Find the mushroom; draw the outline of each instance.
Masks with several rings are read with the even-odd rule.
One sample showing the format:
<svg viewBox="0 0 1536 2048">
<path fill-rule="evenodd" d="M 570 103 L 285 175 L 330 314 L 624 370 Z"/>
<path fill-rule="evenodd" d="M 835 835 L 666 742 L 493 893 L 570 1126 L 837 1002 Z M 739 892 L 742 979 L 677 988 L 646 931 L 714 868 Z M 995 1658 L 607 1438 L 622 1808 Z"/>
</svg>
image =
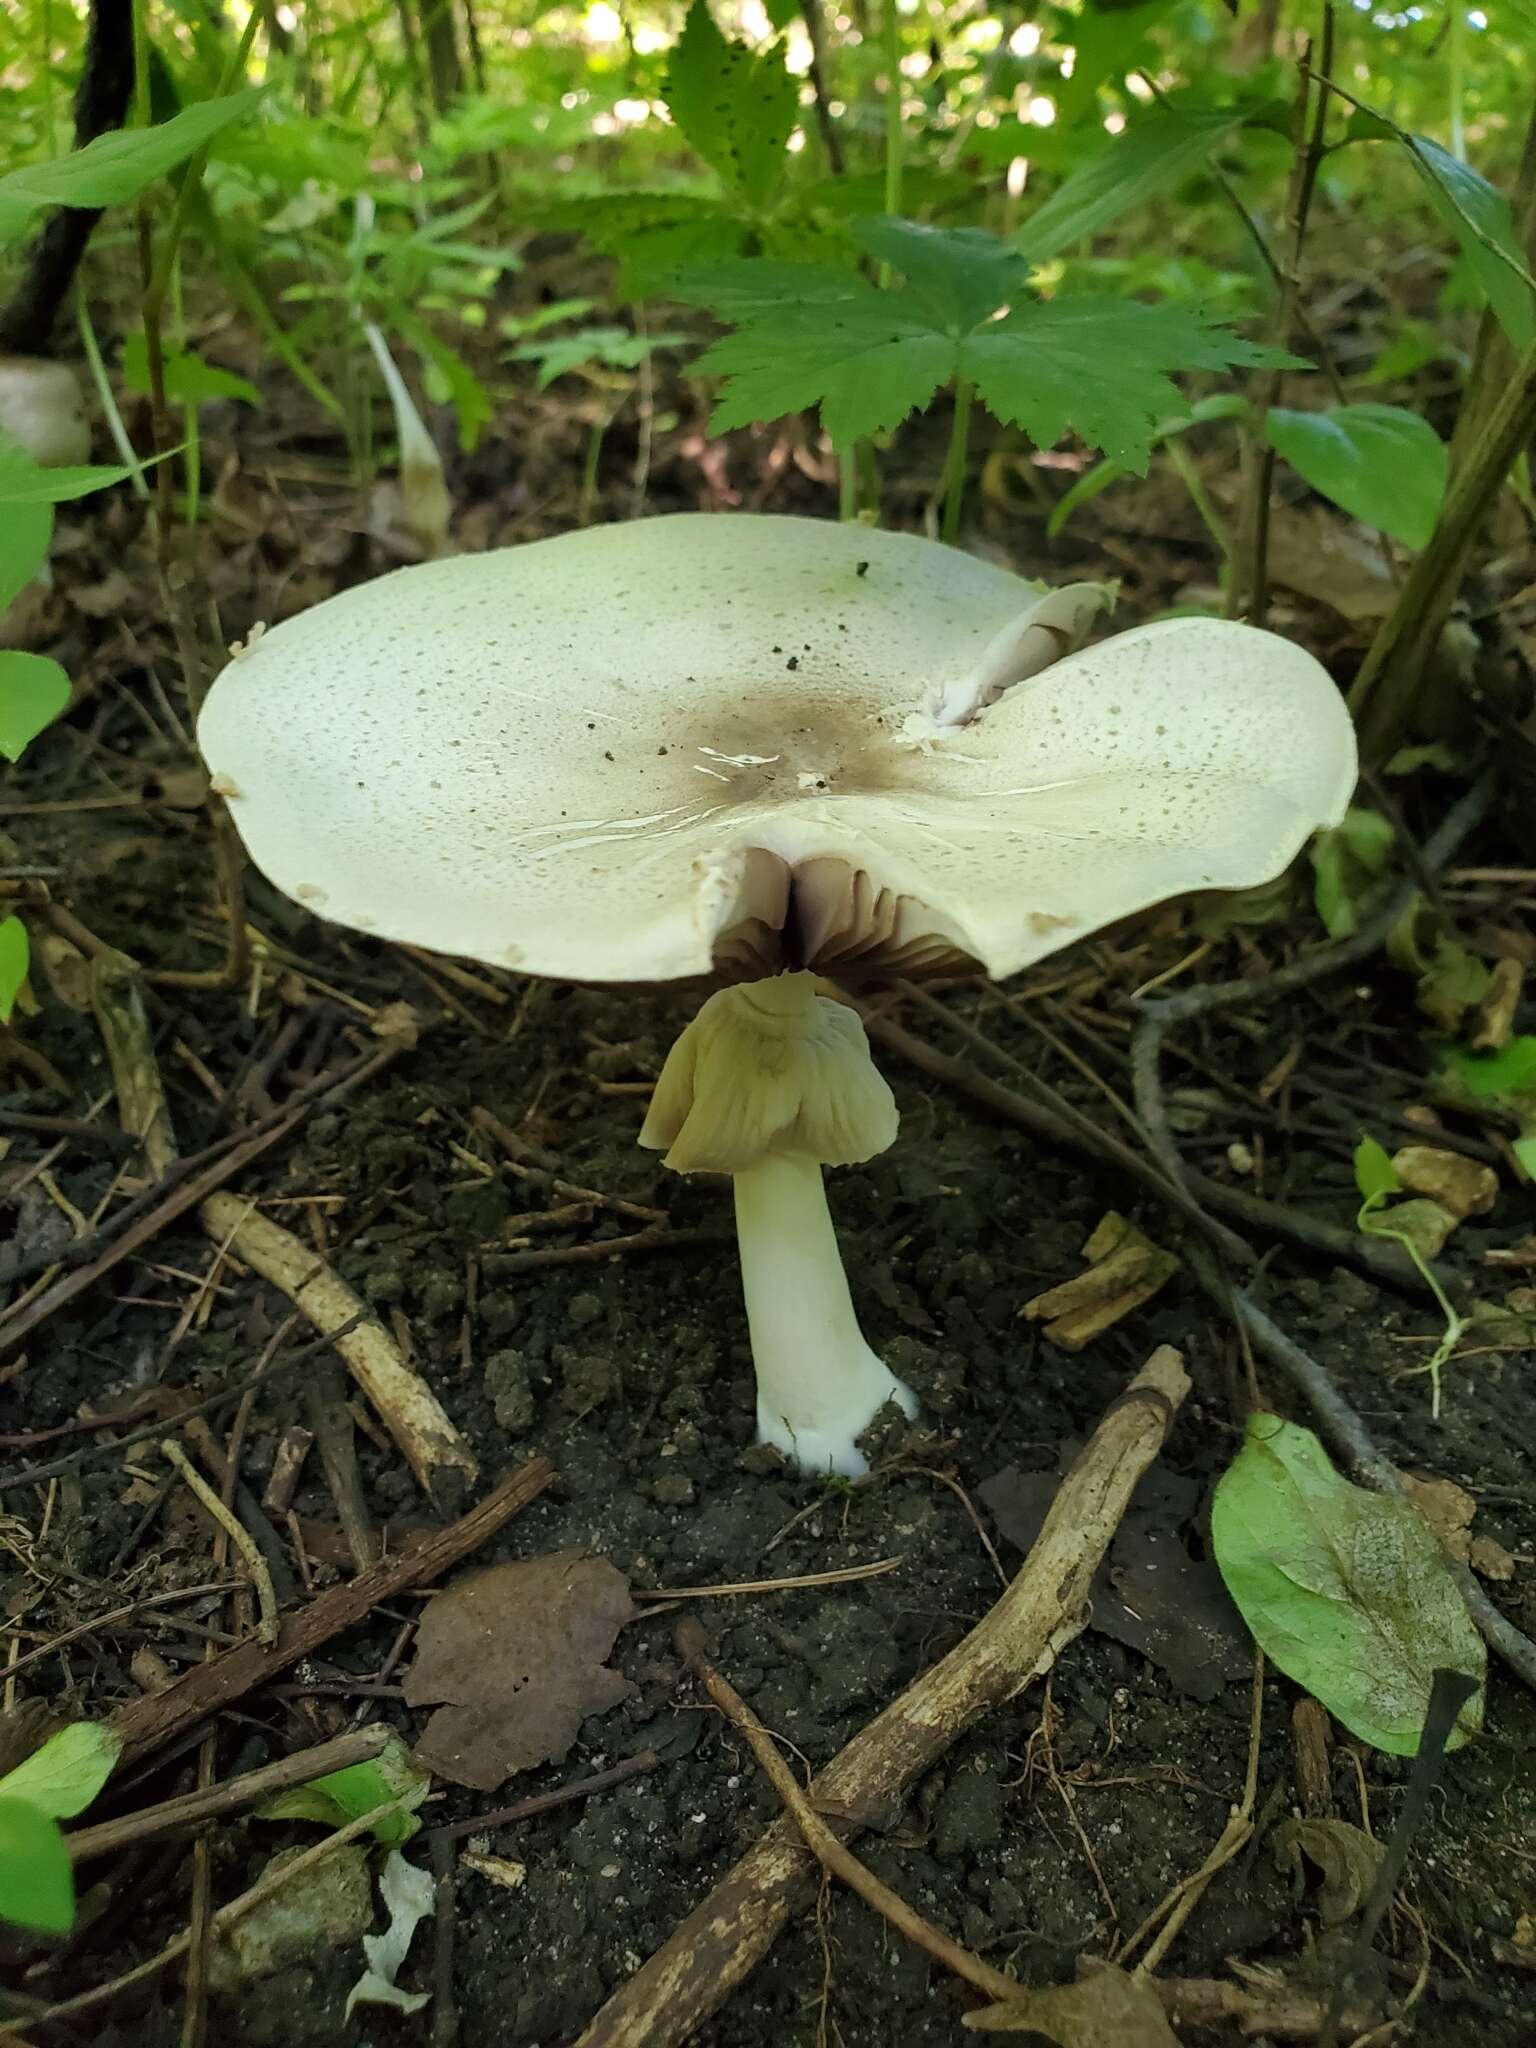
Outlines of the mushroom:
<svg viewBox="0 0 1536 2048">
<path fill-rule="evenodd" d="M 67 365 L 39 357 L 0 355 L 0 431 L 22 446 L 37 464 L 48 467 L 84 464 L 90 456 L 90 431 L 79 381 Z"/>
<path fill-rule="evenodd" d="M 979 968 L 1000 979 L 1136 910 L 1194 890 L 1251 886 L 1279 874 L 1313 830 L 1341 818 L 1356 777 L 1353 731 L 1335 685 L 1312 656 L 1272 634 L 1197 616 L 1141 626 L 1074 653 L 1103 595 L 1089 586 L 1045 593 L 1003 569 L 914 536 L 779 516 L 680 514 L 411 567 L 349 591 L 270 631 L 215 681 L 198 724 L 201 745 L 254 860 L 284 893 L 355 929 L 549 977 L 627 984 L 718 978 L 752 986 L 711 998 L 669 1058 L 643 1136 L 682 1170 L 733 1171 L 765 1434 L 807 1467 L 857 1469 L 852 1437 L 898 1385 L 863 1344 L 843 1280 L 831 1288 L 822 1163 L 867 1159 L 895 1134 L 851 1011 L 803 982 Z M 858 1387 L 857 1399 L 827 1405 L 807 1372 L 790 1400 L 781 1356 L 790 1341 Z"/>
<path fill-rule="evenodd" d="M 858 1476 L 868 1468 L 855 1440 L 889 1399 L 914 1416 L 917 1401 L 867 1344 L 856 1318 L 824 1191 L 822 1166 L 862 1163 L 894 1142 L 898 1121 L 894 1097 L 874 1065 L 859 1015 L 818 988 L 816 976 L 801 970 L 749 981 L 712 994 L 676 1042 L 662 1071 L 638 1142 L 666 1152 L 665 1165 L 678 1172 L 709 1171 L 732 1175 L 742 1280 L 756 1374 L 759 1436 L 805 1469 Z"/>
</svg>

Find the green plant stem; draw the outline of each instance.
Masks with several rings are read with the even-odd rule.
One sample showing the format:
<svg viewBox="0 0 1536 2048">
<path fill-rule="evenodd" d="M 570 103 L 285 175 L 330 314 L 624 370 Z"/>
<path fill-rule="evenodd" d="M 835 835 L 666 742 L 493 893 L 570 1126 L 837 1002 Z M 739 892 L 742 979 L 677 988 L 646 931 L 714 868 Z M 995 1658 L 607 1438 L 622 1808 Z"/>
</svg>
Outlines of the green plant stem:
<svg viewBox="0 0 1536 2048">
<path fill-rule="evenodd" d="M 839 519 L 847 523 L 857 518 L 859 508 L 858 443 L 850 443 L 838 453 Z"/>
<path fill-rule="evenodd" d="M 195 197 L 199 192 L 211 145 L 205 144 L 190 157 L 180 180 L 175 201 L 145 295 L 144 311 L 146 330 L 152 315 L 157 318 L 169 290 L 179 247 Z M 240 41 L 228 61 L 213 98 L 227 98 L 243 75 L 262 18 L 258 8 L 250 9 Z M 135 35 L 142 29 L 143 0 L 135 0 Z M 141 62 L 136 82 L 147 93 L 145 71 Z M 140 113 L 141 124 L 147 123 L 147 113 Z"/>
<path fill-rule="evenodd" d="M 887 73 L 885 140 L 885 166 L 884 208 L 888 215 L 899 216 L 902 210 L 903 84 L 901 68 L 902 40 L 898 0 L 884 0 L 883 21 L 884 54 Z"/>
<path fill-rule="evenodd" d="M 1323 84 L 1332 68 L 1335 23 L 1332 5 L 1325 0 L 1317 65 L 1310 42 L 1302 55 L 1295 123 L 1295 155 L 1288 196 L 1289 239 L 1272 327 L 1272 339 L 1281 348 L 1289 346 L 1299 294 L 1300 270 L 1312 200 L 1324 155 L 1328 92 Z M 1283 373 L 1274 369 L 1261 375 L 1247 437 L 1246 490 L 1239 552 L 1228 587 L 1228 616 L 1244 614 L 1251 623 L 1262 626 L 1267 605 L 1269 527 L 1275 453 L 1265 437 L 1266 418 L 1281 396 Z"/>
<path fill-rule="evenodd" d="M 1436 645 L 1459 588 L 1489 506 L 1520 449 L 1536 434 L 1536 350 L 1523 359 L 1455 472 L 1430 543 L 1415 562 L 1387 618 L 1381 624 L 1348 696 L 1356 717 L 1363 757 L 1371 765 L 1390 757 L 1409 727 L 1425 664 Z"/>
<path fill-rule="evenodd" d="M 953 420 L 945 468 L 941 539 L 948 544 L 955 544 L 959 537 L 966 479 L 969 427 L 974 388 L 969 380 L 961 378 L 955 384 Z"/>
<path fill-rule="evenodd" d="M 149 502 L 150 490 L 142 465 L 129 437 L 105 365 L 83 291 L 77 285 L 74 294 L 78 332 L 96 393 L 118 458 L 130 472 L 129 481 L 136 496 L 145 503 Z"/>
<path fill-rule="evenodd" d="M 1230 573 L 1233 545 L 1231 533 L 1223 516 L 1207 491 L 1194 462 L 1175 435 L 1166 441 L 1165 449 L 1171 463 L 1182 480 L 1199 516 L 1221 553 L 1224 576 Z"/>
<path fill-rule="evenodd" d="M 1370 1196 L 1362 1205 L 1356 1217 L 1356 1228 L 1365 1236 L 1394 1241 L 1404 1250 L 1431 1292 L 1444 1319 L 1445 1329 L 1429 1361 L 1413 1371 L 1430 1375 L 1432 1390 L 1431 1417 L 1438 1422 L 1441 1411 L 1441 1369 L 1453 1353 L 1465 1330 L 1464 1320 L 1449 1299 L 1433 1270 L 1407 1232 L 1391 1228 L 1390 1216 L 1378 1216 L 1377 1212 L 1386 1194 Z"/>
</svg>

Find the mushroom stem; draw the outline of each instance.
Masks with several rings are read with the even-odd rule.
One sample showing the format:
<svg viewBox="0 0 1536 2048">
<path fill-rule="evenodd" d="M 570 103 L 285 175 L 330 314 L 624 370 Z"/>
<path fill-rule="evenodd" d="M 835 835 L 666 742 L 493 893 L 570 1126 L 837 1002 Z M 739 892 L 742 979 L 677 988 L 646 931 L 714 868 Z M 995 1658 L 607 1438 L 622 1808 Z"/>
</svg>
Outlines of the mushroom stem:
<svg viewBox="0 0 1536 2048">
<path fill-rule="evenodd" d="M 909 1418 L 917 1413 L 916 1399 L 867 1344 L 856 1318 L 827 1202 L 820 1163 L 808 1157 L 771 1153 L 733 1175 L 743 1287 L 757 1377 L 759 1434 L 803 1470 L 857 1477 L 869 1468 L 855 1441 L 887 1401 L 894 1399 Z"/>
</svg>

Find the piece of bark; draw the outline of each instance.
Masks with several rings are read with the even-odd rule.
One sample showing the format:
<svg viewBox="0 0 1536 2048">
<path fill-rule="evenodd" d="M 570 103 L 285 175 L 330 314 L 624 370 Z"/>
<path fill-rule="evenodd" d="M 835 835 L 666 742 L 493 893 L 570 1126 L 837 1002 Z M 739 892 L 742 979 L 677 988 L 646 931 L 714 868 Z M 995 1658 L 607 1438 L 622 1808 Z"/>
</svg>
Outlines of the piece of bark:
<svg viewBox="0 0 1536 2048">
<path fill-rule="evenodd" d="M 397 1345 L 354 1292 L 312 1248 L 237 1197 L 219 1193 L 204 1202 L 199 1213 L 208 1234 L 283 1291 L 319 1331 L 338 1332 L 336 1348 L 429 1494 L 442 1471 L 461 1471 L 472 1481 L 479 1469 L 468 1447 L 427 1383 L 408 1364 Z"/>
<path fill-rule="evenodd" d="M 512 1474 L 466 1514 L 444 1528 L 425 1536 L 408 1554 L 393 1557 L 316 1597 L 305 1607 L 283 1619 L 277 1642 L 268 1648 L 252 1638 L 221 1653 L 209 1662 L 190 1668 L 168 1691 L 127 1703 L 112 1716 L 110 1724 L 124 1743 L 119 1769 L 193 1729 L 208 1716 L 244 1697 L 364 1618 L 376 1605 L 433 1580 L 476 1550 L 549 1485 L 556 1474 L 550 1461 L 538 1456 Z"/>
<path fill-rule="evenodd" d="M 1085 1625 L 1088 1588 L 1140 1476 L 1156 1456 L 1189 1383 L 1179 1353 L 1162 1346 L 1105 1414 L 1064 1480 L 1035 1546 L 1006 1593 L 959 1645 L 880 1714 L 814 1780 L 809 1796 L 844 1841 L 868 1827 L 890 1827 L 900 1816 L 909 1789 L 975 1721 L 1040 1678 Z M 790 1819 L 778 1820 L 652 1958 L 605 2003 L 576 2048 L 678 2048 L 756 1967 L 793 1914 L 813 1899 L 819 1867 Z"/>
</svg>

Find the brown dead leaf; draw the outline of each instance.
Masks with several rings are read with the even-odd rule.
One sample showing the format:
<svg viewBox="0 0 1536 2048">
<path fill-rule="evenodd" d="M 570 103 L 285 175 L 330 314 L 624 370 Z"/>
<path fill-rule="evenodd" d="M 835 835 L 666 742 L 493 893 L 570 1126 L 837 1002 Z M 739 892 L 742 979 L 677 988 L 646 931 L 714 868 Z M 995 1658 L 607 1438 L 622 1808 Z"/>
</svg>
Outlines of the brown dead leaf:
<svg viewBox="0 0 1536 2048">
<path fill-rule="evenodd" d="M 1292 1875 L 1298 1895 L 1304 1887 L 1304 1863 L 1312 1863 L 1323 1875 L 1318 1904 L 1321 1920 L 1327 1928 L 1341 1924 L 1360 1909 L 1372 1889 L 1386 1846 L 1352 1824 L 1338 1819 L 1292 1819 L 1274 1829 L 1268 1841 L 1277 1869 Z"/>
<path fill-rule="evenodd" d="M 1158 1994 L 1147 1981 L 1107 1966 L 1075 1983 L 1040 1991 L 1022 1990 L 1016 1999 L 964 2015 L 963 2025 L 970 2030 L 1036 2033 L 1063 2048 L 1179 2048 Z"/>
<path fill-rule="evenodd" d="M 1468 1563 L 1470 1551 L 1470 1528 L 1476 1512 L 1476 1501 L 1454 1481 L 1405 1473 L 1402 1477 L 1405 1491 L 1448 1554 L 1458 1563 Z"/>
<path fill-rule="evenodd" d="M 1514 1555 L 1495 1539 L 1485 1536 L 1477 1536 L 1472 1539 L 1469 1552 L 1469 1561 L 1473 1570 L 1483 1577 L 1499 1582 L 1506 1582 L 1513 1577 L 1516 1561 Z"/>
<path fill-rule="evenodd" d="M 1391 1161 L 1404 1187 L 1414 1194 L 1433 1199 L 1458 1221 L 1491 1211 L 1499 1193 L 1498 1177 L 1491 1167 L 1455 1152 L 1424 1145 L 1401 1147 Z"/>
<path fill-rule="evenodd" d="M 132 602 L 134 591 L 131 581 L 120 568 L 112 568 L 100 581 L 75 585 L 68 590 L 69 601 L 77 610 L 93 618 L 102 618 L 125 612 Z"/>
<path fill-rule="evenodd" d="M 635 1614 L 626 1578 L 605 1560 L 568 1552 L 489 1568 L 460 1580 L 429 1603 L 418 1631 L 416 1660 L 404 1680 L 404 1696 L 412 1707 L 440 1703 L 415 1751 L 421 1766 L 455 1783 L 490 1792 L 514 1773 L 566 1757 L 586 1716 L 608 1711 L 634 1693 L 632 1682 L 605 1666 L 617 1633 Z"/>
<path fill-rule="evenodd" d="M 1157 1292 L 1177 1269 L 1178 1259 L 1156 1246 L 1145 1234 L 1113 1210 L 1104 1216 L 1082 1249 L 1089 1266 L 1084 1273 L 1027 1301 L 1022 1312 L 1032 1320 L 1050 1318 L 1045 1335 L 1066 1350 L 1079 1350 Z"/>
</svg>

